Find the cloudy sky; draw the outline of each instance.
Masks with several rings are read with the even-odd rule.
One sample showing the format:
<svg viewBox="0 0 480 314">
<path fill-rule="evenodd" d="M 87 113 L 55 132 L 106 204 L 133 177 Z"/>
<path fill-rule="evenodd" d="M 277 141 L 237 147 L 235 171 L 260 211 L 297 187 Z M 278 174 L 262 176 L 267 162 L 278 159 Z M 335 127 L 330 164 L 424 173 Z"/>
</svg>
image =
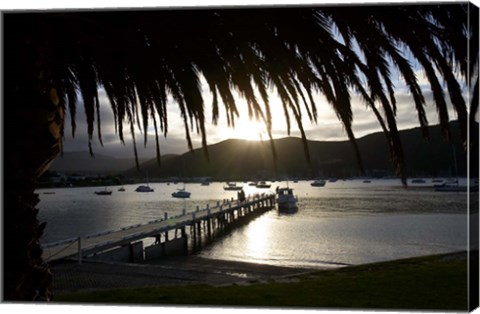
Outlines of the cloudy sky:
<svg viewBox="0 0 480 314">
<path fill-rule="evenodd" d="M 207 119 L 206 127 L 208 144 L 213 144 L 231 138 L 254 140 L 264 140 L 268 139 L 262 124 L 248 118 L 246 102 L 237 96 L 237 104 L 241 115 L 236 122 L 235 128 L 228 127 L 224 113 L 220 112 L 219 124 L 215 126 L 211 122 L 211 107 L 212 97 L 204 83 L 204 90 L 203 94 Z M 131 137 L 127 129 L 125 133 L 126 145 L 122 145 L 114 129 L 113 115 L 107 98 L 104 92 L 100 89 L 100 100 L 103 147 L 99 145 L 98 139 L 94 135 L 93 148 L 95 153 L 120 157 L 133 157 L 133 152 Z M 303 113 L 303 123 L 308 139 L 324 141 L 339 141 L 347 139 L 341 123 L 322 95 L 317 95 L 318 123 L 310 122 L 305 111 Z M 168 112 L 169 130 L 166 138 L 162 136 L 160 142 L 161 154 L 177 153 L 183 153 L 188 150 L 183 123 L 176 102 L 170 101 L 168 105 Z M 417 113 L 411 96 L 402 80 L 398 77 L 395 83 L 398 113 L 397 118 L 399 129 L 405 129 L 418 126 Z M 352 107 L 354 116 L 353 129 L 357 138 L 381 130 L 379 125 L 371 110 L 367 108 L 364 103 L 354 96 L 352 100 Z M 70 117 L 67 111 L 64 146 L 64 151 L 88 151 L 87 130 L 82 103 L 77 106 L 77 131 L 74 139 L 71 135 Z M 288 136 L 285 119 L 280 100 L 273 89 L 270 97 L 273 119 L 273 138 L 280 138 Z M 428 120 L 431 125 L 438 123 L 438 118 L 426 79 L 422 71 L 418 71 L 417 76 L 420 86 L 423 88 L 426 100 L 426 108 Z M 153 158 L 155 154 L 154 131 L 150 128 L 147 144 L 144 148 L 142 132 L 136 127 L 136 135 L 139 158 Z M 195 148 L 201 147 L 201 139 L 198 134 L 192 133 L 192 139 Z M 291 136 L 301 137 L 296 125 L 292 120 Z M 457 118 L 450 104 L 450 119 Z"/>
</svg>

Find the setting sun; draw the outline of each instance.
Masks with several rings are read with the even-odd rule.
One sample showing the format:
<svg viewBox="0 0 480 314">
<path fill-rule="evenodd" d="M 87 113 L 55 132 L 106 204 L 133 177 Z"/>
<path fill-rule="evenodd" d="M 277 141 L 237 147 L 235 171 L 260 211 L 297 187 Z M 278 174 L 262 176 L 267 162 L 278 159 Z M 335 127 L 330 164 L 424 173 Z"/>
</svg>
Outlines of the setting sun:
<svg viewBox="0 0 480 314">
<path fill-rule="evenodd" d="M 229 138 L 234 138 L 257 141 L 268 139 L 268 134 L 265 125 L 260 121 L 254 119 L 250 119 L 246 118 L 247 119 L 239 119 L 236 123 L 234 128 L 225 128 L 222 132 Z"/>
</svg>

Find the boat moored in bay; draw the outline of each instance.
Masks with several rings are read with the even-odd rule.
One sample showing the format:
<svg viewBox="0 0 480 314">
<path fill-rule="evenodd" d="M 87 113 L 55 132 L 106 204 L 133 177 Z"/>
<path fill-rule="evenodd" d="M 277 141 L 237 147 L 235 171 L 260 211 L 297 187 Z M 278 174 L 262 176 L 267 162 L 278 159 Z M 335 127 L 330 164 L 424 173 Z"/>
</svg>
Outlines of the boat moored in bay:
<svg viewBox="0 0 480 314">
<path fill-rule="evenodd" d="M 298 206 L 297 205 L 298 199 L 293 193 L 293 189 L 288 187 L 284 188 L 277 187 L 276 189 L 276 193 L 277 195 L 276 200 L 278 207 L 279 211 L 290 212 L 292 212 L 298 210 Z"/>
<path fill-rule="evenodd" d="M 326 182 L 325 180 L 314 180 L 310 185 L 314 187 L 321 187 L 325 186 Z"/>
<path fill-rule="evenodd" d="M 233 183 L 227 182 L 227 185 L 223 187 L 224 190 L 229 191 L 237 191 L 242 190 L 243 186 L 238 185 L 235 183 Z"/>
<path fill-rule="evenodd" d="M 191 193 L 187 191 L 184 189 L 178 189 L 177 191 L 172 193 L 172 197 L 179 198 L 190 198 Z"/>
<path fill-rule="evenodd" d="M 413 184 L 423 184 L 427 182 L 423 179 L 412 179 L 411 182 Z"/>
<path fill-rule="evenodd" d="M 93 192 L 97 195 L 111 195 L 112 193 L 112 191 L 111 190 L 107 190 L 107 188 L 104 189 L 106 190 L 97 191 Z"/>
<path fill-rule="evenodd" d="M 271 186 L 271 184 L 269 184 L 264 181 L 259 181 L 256 185 L 257 188 L 270 188 Z"/>
<path fill-rule="evenodd" d="M 154 192 L 154 189 L 151 188 L 147 185 L 142 185 L 138 186 L 135 190 L 137 192 Z"/>
</svg>

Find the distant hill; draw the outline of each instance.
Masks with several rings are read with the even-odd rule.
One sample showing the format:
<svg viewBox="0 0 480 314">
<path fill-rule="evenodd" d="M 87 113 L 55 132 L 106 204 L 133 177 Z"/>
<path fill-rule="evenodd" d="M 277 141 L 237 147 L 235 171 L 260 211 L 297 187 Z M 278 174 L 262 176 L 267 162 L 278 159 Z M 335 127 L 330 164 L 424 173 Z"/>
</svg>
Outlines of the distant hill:
<svg viewBox="0 0 480 314">
<path fill-rule="evenodd" d="M 313 177 L 317 176 L 334 177 L 347 177 L 360 175 L 359 169 L 351 143 L 347 141 L 332 142 L 320 141 L 308 141 L 312 163 L 308 166 L 303 150 L 303 145 L 300 138 L 289 137 L 274 140 L 277 156 L 277 171 L 275 171 L 272 156 L 272 152 L 269 141 L 261 142 L 232 139 L 208 146 L 210 161 L 207 160 L 202 149 L 198 149 L 181 155 L 163 158 L 160 169 L 154 159 L 141 164 L 142 171 L 138 172 L 134 167 L 122 173 L 128 177 L 142 177 L 147 170 L 151 178 L 157 178 L 177 176 L 182 177 L 193 177 L 208 176 L 221 180 L 268 178 L 278 176 L 301 177 Z M 406 161 L 406 171 L 408 176 L 446 176 L 454 174 L 454 168 L 452 144 L 447 142 L 442 138 L 439 126 L 429 126 L 430 142 L 426 142 L 422 136 L 420 128 L 405 130 L 400 132 Z M 394 175 L 385 135 L 381 132 L 368 135 L 357 140 L 362 157 L 364 166 L 368 175 L 377 176 Z M 459 131 L 456 122 L 452 122 L 450 126 L 457 159 L 458 175 L 466 175 L 466 155 L 459 138 Z M 474 134 L 478 134 L 478 124 L 476 124 Z M 478 152 L 474 158 L 478 159 Z"/>
<path fill-rule="evenodd" d="M 97 154 L 96 153 L 94 158 L 86 151 L 80 151 L 76 152 L 64 152 L 63 157 L 58 156 L 48 170 L 53 171 L 71 173 L 77 172 L 82 173 L 95 173 L 102 174 L 123 172 L 136 164 L 134 158 L 114 158 L 114 157 Z M 148 160 L 146 159 L 139 159 L 140 164 Z"/>
</svg>

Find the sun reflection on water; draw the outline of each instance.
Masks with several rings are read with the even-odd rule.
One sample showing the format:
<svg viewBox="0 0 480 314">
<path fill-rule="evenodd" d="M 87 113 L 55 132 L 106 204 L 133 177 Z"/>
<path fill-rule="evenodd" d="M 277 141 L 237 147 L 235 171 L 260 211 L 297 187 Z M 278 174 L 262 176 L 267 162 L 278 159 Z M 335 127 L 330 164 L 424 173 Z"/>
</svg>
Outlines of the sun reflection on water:
<svg viewBox="0 0 480 314">
<path fill-rule="evenodd" d="M 244 254 L 250 258 L 261 261 L 262 260 L 267 260 L 271 258 L 272 240 L 273 231 L 272 228 L 272 220 L 268 219 L 264 219 L 260 218 L 255 220 L 250 223 L 246 229 L 244 234 L 246 235 L 244 245 L 245 249 Z"/>
</svg>

